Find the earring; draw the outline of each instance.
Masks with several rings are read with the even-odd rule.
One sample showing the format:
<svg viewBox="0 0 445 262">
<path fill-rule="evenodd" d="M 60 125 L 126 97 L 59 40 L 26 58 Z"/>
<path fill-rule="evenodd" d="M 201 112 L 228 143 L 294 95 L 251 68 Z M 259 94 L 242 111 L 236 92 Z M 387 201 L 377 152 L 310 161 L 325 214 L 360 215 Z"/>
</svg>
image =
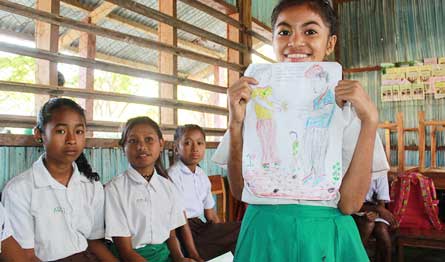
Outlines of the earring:
<svg viewBox="0 0 445 262">
<path fill-rule="evenodd" d="M 43 139 L 42 138 L 38 138 L 36 141 L 39 143 L 43 143 Z"/>
</svg>

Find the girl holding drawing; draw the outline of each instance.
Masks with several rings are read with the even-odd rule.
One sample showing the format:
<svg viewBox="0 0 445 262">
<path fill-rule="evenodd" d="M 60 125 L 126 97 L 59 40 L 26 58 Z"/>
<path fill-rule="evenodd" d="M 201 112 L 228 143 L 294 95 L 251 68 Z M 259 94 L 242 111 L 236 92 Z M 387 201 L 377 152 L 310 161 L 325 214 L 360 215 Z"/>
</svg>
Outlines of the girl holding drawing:
<svg viewBox="0 0 445 262">
<path fill-rule="evenodd" d="M 378 119 L 377 109 L 358 81 L 340 80 L 335 87 L 335 100 L 337 105 L 344 110 L 351 109 L 344 103 L 349 102 L 354 109 L 354 115 L 343 129 L 343 135 L 348 141 L 343 140 L 342 149 L 344 169 L 341 186 L 337 190 L 335 199 L 318 200 L 286 199 L 258 197 L 247 189 L 242 175 L 243 129 L 247 102 L 252 98 L 252 85 L 257 85 L 259 81 L 248 77 L 243 77 L 228 89 L 229 105 L 229 121 L 228 130 L 230 137 L 229 141 L 220 143 L 221 150 L 228 144 L 228 166 L 229 182 L 232 193 L 235 197 L 249 203 L 242 225 L 235 255 L 235 262 L 292 261 L 369 261 L 360 240 L 360 236 L 350 214 L 357 212 L 361 207 L 369 186 L 372 172 L 387 169 L 386 158 L 382 150 L 373 150 L 381 146 L 381 142 L 375 142 Z M 273 46 L 278 62 L 322 62 L 334 49 L 337 40 L 336 31 L 336 16 L 331 3 L 326 0 L 281 0 L 272 12 Z M 322 108 L 334 101 L 328 97 L 320 96 L 321 100 L 313 105 Z M 352 138 L 357 136 L 357 144 L 350 145 Z M 319 77 L 322 72 L 312 74 Z"/>
</svg>

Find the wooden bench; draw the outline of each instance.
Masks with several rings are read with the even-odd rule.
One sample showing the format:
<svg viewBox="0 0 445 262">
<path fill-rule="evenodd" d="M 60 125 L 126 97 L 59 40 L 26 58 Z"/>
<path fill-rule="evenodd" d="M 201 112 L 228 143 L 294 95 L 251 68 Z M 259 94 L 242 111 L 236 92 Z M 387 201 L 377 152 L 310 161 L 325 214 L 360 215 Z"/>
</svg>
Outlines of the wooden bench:
<svg viewBox="0 0 445 262">
<path fill-rule="evenodd" d="M 216 195 L 216 199 L 217 213 L 218 217 L 221 219 L 221 223 L 226 221 L 226 193 L 224 181 L 223 177 L 220 175 L 213 175 L 208 177 L 211 183 L 211 190 L 212 194 Z"/>
<path fill-rule="evenodd" d="M 404 262 L 404 247 L 409 246 L 409 247 L 424 248 L 437 249 L 441 249 L 445 250 L 445 230 L 441 230 L 441 231 L 433 229 L 428 230 L 422 229 L 406 229 L 404 228 L 399 230 L 397 242 L 398 250 L 398 262 Z"/>
</svg>

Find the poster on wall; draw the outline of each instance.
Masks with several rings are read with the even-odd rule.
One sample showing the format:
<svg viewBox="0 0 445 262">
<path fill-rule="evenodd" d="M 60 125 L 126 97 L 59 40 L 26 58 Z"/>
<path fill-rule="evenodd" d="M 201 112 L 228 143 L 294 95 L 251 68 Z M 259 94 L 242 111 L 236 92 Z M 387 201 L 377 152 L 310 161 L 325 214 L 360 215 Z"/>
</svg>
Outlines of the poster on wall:
<svg viewBox="0 0 445 262">
<path fill-rule="evenodd" d="M 405 101 L 412 100 L 411 89 L 411 84 L 402 84 L 404 85 L 399 85 L 400 95 L 399 97 L 400 101 Z"/>
<path fill-rule="evenodd" d="M 419 75 L 419 67 L 415 66 L 411 67 L 410 66 L 407 70 L 406 75 L 407 80 L 411 83 L 418 83 L 419 80 L 420 82 Z"/>
<path fill-rule="evenodd" d="M 413 84 L 411 85 L 412 91 L 411 90 L 412 95 L 412 99 L 415 100 L 423 100 L 425 99 L 424 84 L 419 84 Z"/>
<path fill-rule="evenodd" d="M 425 65 L 421 67 L 420 72 L 420 80 L 425 86 L 425 93 L 428 94 L 434 94 L 434 90 L 430 84 L 430 78 L 432 75 L 432 66 L 430 65 Z"/>
<path fill-rule="evenodd" d="M 400 101 L 400 89 L 399 85 L 393 85 L 392 88 L 392 101 Z"/>
<path fill-rule="evenodd" d="M 435 85 L 435 89 L 434 98 L 437 99 L 445 98 L 445 81 L 441 81 L 443 82 L 436 82 Z"/>
<path fill-rule="evenodd" d="M 392 86 L 381 86 L 381 101 L 384 102 L 388 102 L 393 101 L 392 94 Z"/>
</svg>

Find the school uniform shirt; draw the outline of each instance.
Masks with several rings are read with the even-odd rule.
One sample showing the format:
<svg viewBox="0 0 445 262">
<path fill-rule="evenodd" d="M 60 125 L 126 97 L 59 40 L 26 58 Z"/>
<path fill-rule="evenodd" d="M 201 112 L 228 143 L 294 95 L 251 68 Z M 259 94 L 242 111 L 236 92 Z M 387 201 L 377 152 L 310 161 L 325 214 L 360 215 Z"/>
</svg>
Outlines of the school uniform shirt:
<svg viewBox="0 0 445 262">
<path fill-rule="evenodd" d="M 375 203 L 375 200 L 381 201 L 388 202 L 390 201 L 389 188 L 388 180 L 387 176 L 379 176 L 372 179 L 371 182 L 370 188 L 366 196 L 365 201 L 368 202 Z M 377 195 L 375 199 L 373 198 L 374 194 Z"/>
<path fill-rule="evenodd" d="M 160 244 L 165 242 L 170 236 L 170 231 L 184 225 L 186 221 L 183 212 L 177 192 L 172 182 L 154 172 L 149 182 L 142 177 L 139 172 L 130 166 L 129 169 L 122 174 L 112 179 L 105 187 L 105 209 L 106 237 L 111 239 L 113 237 L 131 237 L 131 241 L 133 249 L 137 249 L 145 246 L 149 244 Z"/>
<path fill-rule="evenodd" d="M 168 170 L 168 173 L 179 193 L 181 197 L 182 203 L 186 211 L 187 218 L 193 218 L 202 216 L 204 212 L 204 209 L 210 209 L 215 206 L 215 202 L 211 193 L 211 184 L 209 179 L 202 168 L 197 166 L 194 174 L 181 160 L 177 160 Z"/>
<path fill-rule="evenodd" d="M 8 217 L 4 208 L 0 203 L 0 254 L 1 252 L 1 243 L 8 238 L 12 236 L 12 230 Z"/>
<path fill-rule="evenodd" d="M 361 122 L 352 106 L 348 102 L 343 108 L 341 113 L 346 125 L 343 130 L 342 151 L 342 178 L 346 173 L 351 162 L 358 139 L 361 127 Z M 268 204 L 272 205 L 281 204 L 295 204 L 319 206 L 337 207 L 340 199 L 340 193 L 338 190 L 333 200 L 312 200 L 290 199 L 278 198 L 260 197 L 251 192 L 245 183 L 242 194 L 242 201 L 251 204 Z M 372 177 L 378 177 L 387 173 L 389 167 L 380 137 L 379 137 L 377 133 L 375 141 L 372 166 Z M 223 167 L 227 167 L 230 143 L 230 133 L 227 131 L 221 141 L 217 149 L 212 158 L 215 163 Z"/>
<path fill-rule="evenodd" d="M 34 249 L 37 257 L 43 261 L 50 261 L 60 259 L 86 250 L 88 246 L 87 240 L 92 240 L 104 238 L 104 193 L 102 184 L 98 181 L 92 182 L 78 171 L 77 165 L 73 162 L 73 173 L 67 187 L 61 184 L 52 177 L 44 165 L 42 156 L 27 171 L 11 179 L 4 188 L 2 200 L 9 215 L 14 233 L 14 237 L 24 249 Z"/>
</svg>

